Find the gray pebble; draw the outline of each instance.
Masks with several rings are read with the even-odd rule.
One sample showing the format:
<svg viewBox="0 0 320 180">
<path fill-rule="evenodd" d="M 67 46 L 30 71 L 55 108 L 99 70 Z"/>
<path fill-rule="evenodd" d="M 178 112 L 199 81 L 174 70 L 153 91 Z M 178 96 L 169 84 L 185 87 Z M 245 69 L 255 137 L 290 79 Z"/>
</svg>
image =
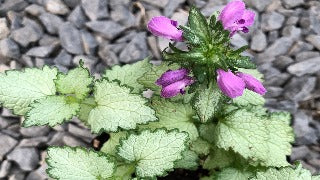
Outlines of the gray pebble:
<svg viewBox="0 0 320 180">
<path fill-rule="evenodd" d="M 264 14 L 262 14 L 261 27 L 264 31 L 269 31 L 276 30 L 282 27 L 283 22 L 284 24 L 285 18 L 282 14 L 281 14 L 274 11 Z"/>
<path fill-rule="evenodd" d="M 1 4 L 0 9 L 0 16 L 5 16 L 5 14 L 9 11 L 16 11 L 18 12 L 22 10 L 27 6 L 28 6 L 28 3 L 24 0 L 5 0 L 7 1 L 3 1 L 5 2 Z"/>
<path fill-rule="evenodd" d="M 18 146 L 19 147 L 40 147 L 38 146 L 43 145 L 47 143 L 49 138 L 46 136 L 41 136 L 37 137 L 24 139 L 21 140 Z"/>
<path fill-rule="evenodd" d="M 21 28 L 20 28 L 13 31 L 12 32 L 11 36 L 13 40 L 14 40 L 19 44 L 24 47 L 26 47 L 31 43 L 37 42 L 42 36 L 42 31 L 39 32 L 38 30 L 31 26 L 26 26 Z M 29 38 L 26 38 L 27 37 Z"/>
<path fill-rule="evenodd" d="M 316 57 L 314 58 L 308 59 L 291 65 L 287 68 L 288 72 L 294 75 L 299 77 L 308 74 L 312 74 L 318 72 L 320 69 L 320 57 Z"/>
<path fill-rule="evenodd" d="M 270 86 L 268 87 L 267 88 L 267 92 L 265 96 L 267 98 L 274 98 L 278 97 L 282 94 L 283 90 L 283 88 Z"/>
<path fill-rule="evenodd" d="M 0 178 L 5 178 L 9 173 L 11 166 L 12 165 L 10 161 L 6 160 L 2 161 L 0 168 Z"/>
<path fill-rule="evenodd" d="M 291 38 L 287 37 L 283 37 L 277 40 L 272 44 L 266 50 L 263 54 L 264 56 L 269 57 L 275 57 L 281 55 L 283 55 L 288 52 L 288 51 L 292 45 L 294 41 Z"/>
<path fill-rule="evenodd" d="M 61 50 L 60 52 L 54 60 L 53 60 L 55 64 L 61 65 L 63 66 L 70 67 L 72 64 L 72 56 L 65 51 L 66 50 Z"/>
<path fill-rule="evenodd" d="M 285 36 L 290 38 L 294 40 L 296 40 L 300 38 L 302 30 L 301 32 L 301 29 L 294 26 L 287 26 L 283 28 L 282 32 L 282 36 Z"/>
<path fill-rule="evenodd" d="M 295 55 L 303 51 L 309 51 L 313 49 L 313 45 L 310 44 L 302 41 L 297 41 L 290 49 L 288 53 L 288 55 Z"/>
<path fill-rule="evenodd" d="M 44 3 L 45 1 L 45 6 L 47 11 L 52 13 L 55 14 L 60 15 L 64 15 L 68 14 L 70 10 L 69 9 L 63 2 L 64 1 L 58 0 L 45 0 Z"/>
<path fill-rule="evenodd" d="M 308 145 L 316 143 L 317 139 L 316 133 L 314 129 L 309 126 L 309 124 L 312 120 L 312 118 L 303 111 L 298 111 L 298 112 L 294 114 L 294 121 L 293 125 L 295 134 L 295 144 L 300 145 Z"/>
<path fill-rule="evenodd" d="M 58 16 L 48 13 L 44 13 L 40 15 L 39 18 L 42 23 L 47 31 L 51 34 L 57 34 L 60 26 L 63 24 L 63 19 Z"/>
<path fill-rule="evenodd" d="M 20 50 L 18 45 L 12 40 L 8 38 L 6 38 L 0 41 L 0 55 L 1 55 L 8 58 L 18 59 L 20 56 Z"/>
<path fill-rule="evenodd" d="M 168 5 L 169 0 L 153 1 L 155 0 L 142 0 L 142 1 L 154 6 L 162 8 L 166 7 L 167 3 Z"/>
<path fill-rule="evenodd" d="M 95 38 L 92 34 L 85 30 L 81 30 L 81 36 L 84 49 L 84 52 L 89 55 L 94 55 L 96 51 L 98 44 L 98 43 Z"/>
<path fill-rule="evenodd" d="M 90 142 L 95 138 L 95 134 L 94 136 L 89 129 L 77 126 L 71 123 L 69 124 L 68 125 L 68 131 L 76 137 L 78 137 L 84 140 L 88 143 L 92 143 Z"/>
<path fill-rule="evenodd" d="M 29 5 L 27 8 L 26 6 L 25 12 L 26 12 L 31 15 L 34 16 L 38 16 L 46 11 L 45 10 L 42 6 L 36 4 L 33 4 Z"/>
<path fill-rule="evenodd" d="M 38 47 L 34 47 L 32 48 L 28 51 L 27 51 L 26 55 L 31 56 L 45 58 L 43 57 L 47 57 L 54 51 L 55 47 L 56 46 L 40 46 Z"/>
<path fill-rule="evenodd" d="M 294 63 L 294 60 L 291 58 L 287 56 L 280 56 L 278 57 L 277 57 L 275 61 L 273 61 L 274 68 L 275 66 L 277 69 L 284 70 L 291 64 Z"/>
<path fill-rule="evenodd" d="M 49 179 L 48 174 L 47 176 L 46 170 L 48 167 L 46 163 L 43 163 L 39 168 L 34 171 L 31 172 L 26 178 L 26 180 L 45 180 Z"/>
<path fill-rule="evenodd" d="M 104 63 L 105 64 L 109 66 L 113 66 L 114 65 L 119 64 L 119 59 L 116 53 L 112 50 L 112 46 L 107 43 L 104 43 L 100 44 L 98 52 L 99 57 L 101 58 Z"/>
<path fill-rule="evenodd" d="M 292 161 L 301 160 L 307 156 L 310 151 L 308 147 L 306 146 L 297 146 L 299 147 L 294 147 L 292 148 L 292 152 L 290 156 L 290 160 Z"/>
<path fill-rule="evenodd" d="M 59 36 L 62 47 L 70 53 L 73 54 L 83 54 L 83 49 L 81 39 L 80 31 L 70 23 L 68 22 L 69 23 L 64 23 L 59 29 Z"/>
<path fill-rule="evenodd" d="M 306 37 L 306 40 L 319 50 L 320 50 L 320 35 L 310 35 Z"/>
<path fill-rule="evenodd" d="M 302 52 L 301 52 L 295 55 L 295 60 L 298 61 L 302 61 L 313 58 L 318 57 L 320 56 L 320 53 L 316 51 L 304 51 Z"/>
<path fill-rule="evenodd" d="M 77 6 L 70 14 L 67 19 L 67 20 L 71 22 L 78 28 L 82 28 L 84 25 L 87 19 L 80 6 Z"/>
<path fill-rule="evenodd" d="M 108 11 L 107 4 L 108 0 L 82 0 L 81 3 L 82 3 L 82 7 L 85 13 L 92 21 L 101 19 L 106 18 L 110 15 L 108 15 Z"/>
<path fill-rule="evenodd" d="M 6 135 L 2 133 L 0 133 L 0 161 L 2 161 L 5 155 L 13 149 L 17 144 L 18 143 L 17 140 L 16 140 L 10 136 Z"/>
<path fill-rule="evenodd" d="M 252 6 L 260 12 L 264 11 L 268 5 L 270 5 L 272 2 L 272 0 L 246 0 L 246 4 L 247 2 L 249 6 Z"/>
<path fill-rule="evenodd" d="M 8 24 L 6 18 L 0 18 L 0 40 L 5 38 L 8 37 L 9 33 L 10 35 L 10 29 L 9 31 Z"/>
<path fill-rule="evenodd" d="M 286 92 L 284 94 L 285 98 L 290 99 L 297 102 L 302 101 L 308 98 L 309 98 L 310 94 L 314 89 L 316 85 L 316 78 L 314 77 L 308 77 L 302 76 L 304 77 L 295 77 L 290 80 L 288 84 L 284 87 Z"/>
<path fill-rule="evenodd" d="M 22 127 L 20 129 L 20 133 L 25 137 L 31 137 L 44 136 L 48 134 L 50 130 L 50 128 L 46 126 L 34 126 L 26 128 Z"/>
<path fill-rule="evenodd" d="M 65 145 L 73 147 L 78 147 L 76 146 L 84 147 L 88 147 L 88 144 L 84 142 L 79 138 L 73 137 L 75 136 L 68 135 L 64 135 L 62 139 L 62 141 Z"/>
<path fill-rule="evenodd" d="M 145 58 L 148 54 L 148 50 L 146 40 L 146 33 L 144 32 L 140 32 L 142 33 L 139 33 L 126 45 L 120 54 L 120 62 L 127 63 L 134 62 Z"/>
<path fill-rule="evenodd" d="M 113 6 L 111 13 L 111 18 L 115 21 L 119 23 L 127 28 L 132 27 L 136 25 L 136 19 L 134 15 L 128 10 L 128 7 L 121 5 L 116 5 L 118 6 Z"/>
<path fill-rule="evenodd" d="M 7 156 L 8 160 L 10 160 L 16 162 L 21 169 L 25 171 L 29 171 L 34 170 L 37 166 L 39 162 L 39 155 L 37 150 L 35 149 L 37 148 L 16 148 Z"/>
<path fill-rule="evenodd" d="M 289 9 L 289 8 L 293 8 L 297 6 L 302 5 L 305 3 L 304 0 L 282 0 L 283 3 L 285 7 Z"/>
<path fill-rule="evenodd" d="M 267 46 L 267 40 L 266 35 L 260 30 L 258 30 L 254 32 L 253 35 L 250 46 L 251 49 L 259 52 L 263 51 Z"/>
<path fill-rule="evenodd" d="M 98 33 L 102 36 L 108 39 L 113 39 L 120 34 L 125 30 L 125 27 L 124 27 L 117 23 L 113 21 L 93 21 L 86 23 L 86 26 L 90 29 Z"/>
</svg>

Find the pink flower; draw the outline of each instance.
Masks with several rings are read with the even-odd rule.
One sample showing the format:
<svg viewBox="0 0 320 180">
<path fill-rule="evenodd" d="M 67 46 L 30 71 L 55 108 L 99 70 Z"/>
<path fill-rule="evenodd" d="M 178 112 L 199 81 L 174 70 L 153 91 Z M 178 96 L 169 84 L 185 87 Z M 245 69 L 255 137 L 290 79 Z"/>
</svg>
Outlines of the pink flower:
<svg viewBox="0 0 320 180">
<path fill-rule="evenodd" d="M 157 16 L 159 17 L 154 17 L 149 21 L 147 26 L 149 30 L 152 34 L 156 36 L 160 36 L 174 41 L 182 41 L 183 39 L 183 34 L 182 30 L 177 29 L 177 25 L 178 25 L 177 21 L 172 20 L 164 16 Z"/>
<path fill-rule="evenodd" d="M 242 96 L 243 93 L 245 88 L 245 82 L 239 77 L 235 75 L 229 70 L 227 72 L 221 69 L 218 69 L 217 72 L 218 73 L 217 80 L 218 86 L 223 93 L 227 96 L 231 98 L 235 98 L 239 96 Z"/>
<path fill-rule="evenodd" d="M 195 82 L 194 81 L 192 77 L 188 76 L 189 72 L 189 70 L 183 68 L 176 70 L 169 70 L 162 74 L 160 78 L 156 81 L 156 83 L 158 86 L 162 86 L 161 95 L 162 97 L 166 98 L 170 98 L 175 96 L 179 94 L 179 93 L 184 94 L 185 92 L 185 87 L 190 85 Z"/>
<path fill-rule="evenodd" d="M 222 23 L 224 27 L 225 30 L 229 30 L 231 34 L 229 35 L 232 36 L 238 31 L 241 31 L 245 33 L 248 33 L 249 31 L 248 27 L 254 24 L 255 13 L 249 10 L 245 10 L 245 3 L 240 0 L 234 0 L 226 5 L 226 6 L 222 11 L 219 17 L 219 19 Z"/>
<path fill-rule="evenodd" d="M 236 74 L 238 75 L 237 76 L 241 78 L 242 78 L 242 79 L 245 83 L 246 84 L 246 88 L 257 93 L 261 95 L 264 95 L 267 91 L 264 87 L 261 82 L 252 76 L 248 74 L 240 72 Z"/>
</svg>

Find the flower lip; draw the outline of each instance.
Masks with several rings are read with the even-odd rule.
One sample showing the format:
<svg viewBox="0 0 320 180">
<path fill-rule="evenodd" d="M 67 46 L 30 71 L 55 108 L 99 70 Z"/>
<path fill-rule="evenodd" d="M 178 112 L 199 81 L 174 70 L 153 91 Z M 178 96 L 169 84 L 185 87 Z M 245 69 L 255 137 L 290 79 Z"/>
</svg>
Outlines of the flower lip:
<svg viewBox="0 0 320 180">
<path fill-rule="evenodd" d="M 227 96 L 231 98 L 235 98 L 239 96 L 242 96 L 245 88 L 245 82 L 239 77 L 235 75 L 229 70 L 227 72 L 221 69 L 218 69 L 217 71 L 218 75 L 217 80 L 218 86 L 223 93 Z"/>
<path fill-rule="evenodd" d="M 161 92 L 161 96 L 165 98 L 170 98 L 175 96 L 179 94 L 179 93 L 184 94 L 185 92 L 185 87 L 191 85 L 193 82 L 194 84 L 194 79 L 188 76 L 185 77 L 185 78 L 179 81 L 173 83 L 162 88 Z"/>
<path fill-rule="evenodd" d="M 156 81 L 156 84 L 159 86 L 166 86 L 175 82 L 181 80 L 190 73 L 188 72 L 190 71 L 184 68 L 181 68 L 177 70 L 169 70 L 162 74 L 160 78 Z"/>
<path fill-rule="evenodd" d="M 246 88 L 257 93 L 261 95 L 264 95 L 267 91 L 264 87 L 262 83 L 251 75 L 249 74 L 244 73 L 240 72 L 236 74 L 238 75 L 237 76 L 241 78 L 242 78 L 242 79 L 245 83 L 246 84 Z"/>
<path fill-rule="evenodd" d="M 149 30 L 153 35 L 162 37 L 175 41 L 182 41 L 183 39 L 183 32 L 177 28 L 178 24 L 178 22 L 170 19 L 164 16 L 158 16 L 154 17 L 149 21 L 147 26 Z"/>
<path fill-rule="evenodd" d="M 219 20 L 221 21 L 223 25 L 225 30 L 229 30 L 230 32 L 230 36 L 233 36 L 237 31 L 241 31 L 246 33 L 249 32 L 248 26 L 249 26 L 253 25 L 255 16 L 255 13 L 249 10 L 245 10 L 245 4 L 243 1 L 239 0 L 234 0 L 226 5 L 219 16 Z"/>
</svg>

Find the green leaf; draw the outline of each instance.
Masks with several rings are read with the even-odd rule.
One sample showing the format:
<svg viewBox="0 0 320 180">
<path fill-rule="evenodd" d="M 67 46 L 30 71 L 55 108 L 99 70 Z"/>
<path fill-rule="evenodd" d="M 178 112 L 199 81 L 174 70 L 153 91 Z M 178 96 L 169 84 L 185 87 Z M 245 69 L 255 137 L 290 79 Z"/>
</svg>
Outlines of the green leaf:
<svg viewBox="0 0 320 180">
<path fill-rule="evenodd" d="M 181 168 L 186 169 L 195 170 L 197 169 L 199 165 L 198 163 L 199 159 L 197 154 L 194 152 L 190 150 L 187 150 L 182 153 L 182 159 L 176 161 L 174 167 L 177 168 Z"/>
<path fill-rule="evenodd" d="M 89 115 L 92 109 L 96 107 L 97 106 L 94 98 L 92 97 L 91 97 L 84 99 L 80 104 L 80 109 L 77 115 L 78 115 L 78 118 L 85 123 L 88 124 L 88 121 Z"/>
<path fill-rule="evenodd" d="M 244 109 L 233 112 L 223 119 L 220 120 L 214 131 L 214 138 L 217 146 L 226 150 L 232 149 L 237 152 L 245 158 L 251 161 L 260 163 L 262 165 L 280 167 L 289 165 L 286 159 L 286 156 L 291 154 L 291 143 L 294 139 L 291 127 L 282 121 L 268 117 L 260 117 L 255 114 Z"/>
<path fill-rule="evenodd" d="M 116 146 L 119 145 L 120 140 L 121 138 L 125 138 L 127 136 L 127 132 L 123 131 L 115 133 L 111 133 L 109 134 L 110 136 L 107 142 L 104 143 L 103 146 L 100 151 L 105 153 L 111 155 L 115 156 L 116 154 Z"/>
<path fill-rule="evenodd" d="M 26 117 L 26 118 L 23 123 L 23 126 L 26 127 L 35 126 L 48 125 L 52 127 L 58 124 L 60 124 L 71 119 L 72 117 L 76 115 L 80 107 L 78 103 L 74 102 L 67 102 L 67 98 L 63 96 L 48 96 L 47 98 L 43 99 L 36 100 L 35 102 L 30 105 L 31 109 L 31 110 L 27 112 Z"/>
<path fill-rule="evenodd" d="M 238 71 L 252 75 L 254 77 L 260 81 L 263 82 L 263 74 L 261 73 L 256 69 L 251 69 L 239 68 Z"/>
<path fill-rule="evenodd" d="M 253 174 L 252 172 L 241 170 L 234 168 L 225 168 L 227 169 L 223 169 L 220 173 L 217 174 L 215 179 L 218 180 L 248 180 Z"/>
<path fill-rule="evenodd" d="M 172 170 L 174 166 L 174 162 L 182 158 L 182 153 L 186 148 L 185 144 L 187 143 L 188 139 L 187 133 L 179 132 L 177 130 L 167 131 L 163 129 L 158 129 L 152 133 L 150 130 L 143 130 L 139 135 L 133 134 L 129 135 L 127 139 L 121 140 L 120 144 L 121 144 L 118 148 L 118 155 L 130 162 L 136 162 L 136 175 L 140 177 L 151 177 L 160 176 L 166 174 L 166 171 Z"/>
<path fill-rule="evenodd" d="M 257 105 L 255 106 L 264 105 L 265 103 L 265 99 L 261 95 L 247 89 L 246 88 L 242 96 L 235 98 L 232 100 L 234 104 L 238 105 L 239 106 L 243 106 L 243 107 L 251 105 Z"/>
<path fill-rule="evenodd" d="M 208 123 L 210 124 L 201 124 L 199 127 L 199 131 L 200 137 L 209 142 L 210 143 L 214 144 L 215 143 L 213 137 L 215 133 L 214 130 L 215 132 L 216 125 L 212 123 Z"/>
<path fill-rule="evenodd" d="M 111 81 L 112 80 L 119 80 L 121 85 L 126 85 L 133 88 L 133 93 L 138 93 L 144 90 L 144 89 L 143 85 L 139 84 L 136 80 L 145 75 L 143 74 L 151 70 L 152 66 L 153 65 L 149 63 L 149 58 L 147 58 L 143 60 L 133 64 L 121 66 L 115 66 L 110 70 L 106 70 L 106 71 L 103 77 L 105 77 Z"/>
<path fill-rule="evenodd" d="M 130 89 L 126 87 L 121 86 L 116 82 L 110 82 L 105 79 L 104 80 L 96 82 L 95 86 L 95 90 L 94 97 L 97 105 L 94 109 L 90 111 L 88 122 L 91 126 L 92 132 L 98 133 L 104 130 L 111 132 L 116 132 L 119 127 L 125 129 L 135 129 L 138 124 L 146 124 L 147 122 L 156 121 L 155 113 L 154 110 L 144 104 L 148 101 L 139 95 L 135 94 L 130 94 Z"/>
<path fill-rule="evenodd" d="M 44 66 L 43 69 L 27 68 L 23 71 L 19 71 L 15 70 L 8 71 L 4 74 L 0 74 L 0 101 L 3 107 L 13 110 L 13 113 L 19 115 L 23 115 L 31 109 L 28 106 L 35 100 L 40 99 L 51 95 L 55 95 L 56 91 L 54 81 L 56 77 L 57 73 L 57 69 L 55 68 L 52 69 L 47 66 Z"/>
<path fill-rule="evenodd" d="M 210 86 L 209 88 L 205 89 L 198 89 L 197 94 L 196 92 L 195 98 L 193 102 L 193 106 L 197 113 L 202 123 L 206 123 L 207 121 L 211 119 L 219 113 L 221 112 L 221 108 L 227 98 L 222 94 L 220 89 L 216 86 Z"/>
<path fill-rule="evenodd" d="M 233 67 L 242 68 L 251 69 L 255 69 L 256 67 L 256 65 L 252 62 L 250 57 L 244 56 L 237 56 L 235 57 L 231 59 L 230 58 L 228 63 Z"/>
<path fill-rule="evenodd" d="M 236 159 L 235 153 L 234 153 L 231 151 L 226 151 L 222 149 L 218 148 L 215 147 L 210 153 L 206 160 L 204 161 L 203 168 L 206 169 L 211 170 L 217 168 L 224 168 L 232 165 Z"/>
<path fill-rule="evenodd" d="M 210 152 L 211 144 L 210 144 L 206 141 L 200 138 L 199 138 L 194 141 L 190 143 L 190 149 L 195 152 L 199 155 L 208 155 Z"/>
<path fill-rule="evenodd" d="M 201 14 L 200 10 L 195 7 L 191 7 L 190 11 L 189 12 L 188 23 L 189 27 L 194 34 L 201 40 L 200 42 L 201 44 L 205 43 L 210 42 L 210 33 L 207 21 L 205 17 Z M 188 43 L 199 44 L 199 42 L 195 41 L 194 42 L 192 38 L 188 38 L 188 33 L 184 33 L 184 37 L 188 40 Z"/>
<path fill-rule="evenodd" d="M 138 83 L 142 84 L 144 87 L 152 90 L 155 91 L 155 94 L 160 95 L 160 92 L 161 88 L 155 84 L 156 80 L 165 72 L 170 69 L 172 70 L 176 70 L 180 68 L 180 66 L 176 64 L 173 64 L 169 65 L 169 63 L 165 62 L 164 61 L 161 65 L 157 66 L 153 66 L 150 71 L 146 72 L 142 77 L 138 79 Z"/>
<path fill-rule="evenodd" d="M 76 98 L 80 99 L 84 99 L 88 94 L 91 90 L 89 86 L 91 85 L 93 81 L 93 77 L 91 77 L 91 76 L 88 69 L 84 68 L 82 64 L 80 64 L 80 66 L 76 68 L 69 71 L 66 75 L 61 73 L 56 77 L 59 77 L 55 80 L 57 91 L 63 94 L 75 94 Z"/>
<path fill-rule="evenodd" d="M 108 178 L 108 180 L 132 180 L 132 174 L 134 173 L 135 169 L 135 167 L 133 165 L 129 164 L 119 164 L 118 166 L 117 164 L 116 170 L 111 178 Z"/>
<path fill-rule="evenodd" d="M 301 164 L 298 164 L 296 168 L 288 167 L 284 167 L 279 169 L 273 168 L 269 168 L 267 171 L 257 172 L 256 177 L 251 180 L 271 180 L 269 179 L 276 180 L 315 180 L 320 177 L 318 176 L 312 176 L 310 172 L 307 170 L 303 169 Z"/>
<path fill-rule="evenodd" d="M 190 140 L 195 140 L 199 136 L 198 131 L 194 123 L 193 122 L 193 117 L 195 113 L 191 106 L 191 105 L 180 102 L 179 103 L 171 102 L 168 100 L 162 99 L 152 100 L 152 107 L 156 112 L 156 116 L 158 117 L 159 121 L 150 123 L 140 127 L 143 128 L 149 128 L 154 129 L 166 127 L 169 130 L 177 128 L 181 131 L 187 132 L 189 135 Z"/>
<path fill-rule="evenodd" d="M 91 150 L 87 150 L 82 148 L 60 147 L 49 147 L 48 152 L 48 158 L 46 159 L 48 166 L 47 172 L 50 177 L 55 179 L 64 180 L 98 180 L 105 179 L 111 177 L 114 171 L 115 166 L 108 156 L 102 153 Z"/>
</svg>

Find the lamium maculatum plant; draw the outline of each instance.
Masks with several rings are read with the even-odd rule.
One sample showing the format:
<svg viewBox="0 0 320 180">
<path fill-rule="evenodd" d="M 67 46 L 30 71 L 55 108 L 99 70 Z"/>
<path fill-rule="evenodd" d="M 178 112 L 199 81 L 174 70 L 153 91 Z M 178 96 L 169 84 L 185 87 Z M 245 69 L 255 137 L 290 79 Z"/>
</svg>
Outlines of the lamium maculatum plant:
<svg viewBox="0 0 320 180">
<path fill-rule="evenodd" d="M 209 172 L 203 180 L 213 179 L 222 180 L 317 180 L 320 176 L 313 176 L 297 162 L 293 165 L 288 164 L 287 157 L 291 152 L 291 144 L 294 140 L 293 130 L 290 126 L 290 114 L 286 112 L 270 112 L 263 107 L 265 101 L 263 97 L 266 91 L 262 84 L 262 76 L 248 57 L 241 55 L 248 47 L 235 49 L 230 46 L 230 40 L 235 33 L 247 33 L 254 20 L 255 14 L 245 8 L 245 4 L 240 0 L 236 0 L 229 3 L 220 13 L 216 13 L 207 20 L 195 6 L 190 9 L 187 26 L 178 26 L 178 22 L 163 16 L 152 18 L 148 24 L 149 31 L 153 34 L 177 42 L 187 43 L 187 50 L 181 50 L 172 43 L 162 52 L 163 63 L 157 66 L 153 65 L 146 59 L 130 65 L 116 66 L 106 70 L 100 79 L 94 79 L 81 61 L 79 66 L 66 74 L 58 72 L 57 68 L 45 66 L 41 69 L 27 68 L 23 71 L 11 70 L 0 75 L 0 101 L 4 107 L 12 110 L 14 114 L 24 116 L 23 127 L 48 125 L 52 127 L 67 121 L 74 117 L 78 118 L 91 129 L 92 133 L 99 134 L 106 132 L 111 136 L 99 151 L 78 147 L 48 147 L 47 154 L 48 174 L 52 179 L 71 180 L 111 180 L 154 179 L 167 174 L 177 168 L 190 170 L 205 169 Z M 145 90 L 153 90 L 153 97 L 147 98 L 142 95 Z"/>
</svg>

